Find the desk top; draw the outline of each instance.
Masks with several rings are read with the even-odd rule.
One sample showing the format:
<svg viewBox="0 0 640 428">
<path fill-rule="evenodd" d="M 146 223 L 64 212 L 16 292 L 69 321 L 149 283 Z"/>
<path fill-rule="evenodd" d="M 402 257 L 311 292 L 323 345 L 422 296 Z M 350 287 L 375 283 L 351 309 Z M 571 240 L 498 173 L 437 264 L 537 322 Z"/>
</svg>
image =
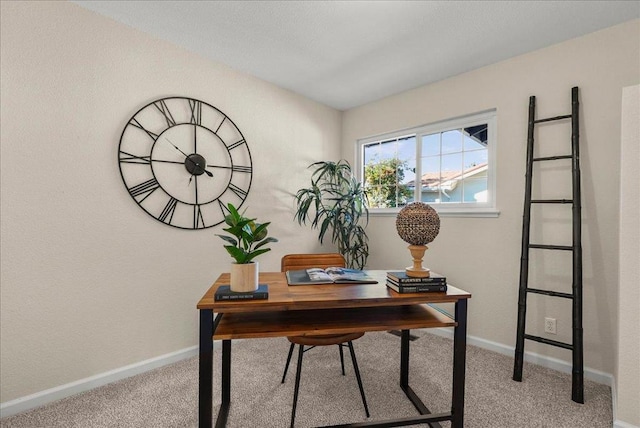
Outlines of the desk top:
<svg viewBox="0 0 640 428">
<path fill-rule="evenodd" d="M 197 304 L 197 309 L 211 309 L 215 312 L 233 313 L 246 312 L 321 309 L 365 307 L 396 306 L 417 304 L 455 302 L 461 299 L 471 298 L 471 294 L 448 284 L 447 292 L 410 293 L 400 294 L 386 286 L 386 270 L 368 270 L 368 275 L 378 280 L 378 284 L 333 284 L 288 286 L 284 272 L 260 272 L 259 277 L 259 282 L 269 284 L 269 298 L 265 300 L 223 301 L 214 301 L 214 293 L 220 285 L 228 285 L 230 277 L 228 273 L 222 273 Z"/>
</svg>

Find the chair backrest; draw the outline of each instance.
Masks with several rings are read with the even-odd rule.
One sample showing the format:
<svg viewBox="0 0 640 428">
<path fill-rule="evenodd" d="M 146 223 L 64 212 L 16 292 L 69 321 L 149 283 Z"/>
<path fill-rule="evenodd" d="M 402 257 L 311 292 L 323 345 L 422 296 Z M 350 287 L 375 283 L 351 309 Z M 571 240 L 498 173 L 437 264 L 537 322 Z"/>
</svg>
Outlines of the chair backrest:
<svg viewBox="0 0 640 428">
<path fill-rule="evenodd" d="M 284 256 L 281 260 L 281 271 L 284 272 L 290 270 L 299 270 L 317 267 L 321 268 L 334 267 L 346 267 L 346 263 L 344 257 L 338 253 L 318 253 L 316 254 L 289 254 Z"/>
</svg>

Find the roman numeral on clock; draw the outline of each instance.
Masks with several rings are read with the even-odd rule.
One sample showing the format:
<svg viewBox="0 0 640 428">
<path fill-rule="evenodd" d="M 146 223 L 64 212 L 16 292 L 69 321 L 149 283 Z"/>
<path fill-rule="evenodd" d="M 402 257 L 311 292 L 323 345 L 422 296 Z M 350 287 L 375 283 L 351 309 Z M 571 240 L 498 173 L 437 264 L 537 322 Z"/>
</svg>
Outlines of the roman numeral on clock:
<svg viewBox="0 0 640 428">
<path fill-rule="evenodd" d="M 162 212 L 158 218 L 160 220 L 167 223 L 171 224 L 171 221 L 177 205 L 178 200 L 172 197 L 171 197 Z M 167 219 L 168 217 L 168 221 L 166 221 Z"/>
<path fill-rule="evenodd" d="M 245 173 L 250 173 L 252 172 L 252 168 L 251 166 L 247 166 L 233 165 L 232 167 L 232 171 L 236 172 Z"/>
<path fill-rule="evenodd" d="M 155 141 L 156 141 L 158 137 L 158 135 L 150 131 L 145 128 L 134 118 L 133 117 L 129 123 L 129 124 L 142 130 L 148 134 L 154 142 Z"/>
<path fill-rule="evenodd" d="M 151 179 L 132 187 L 128 189 L 131 195 L 135 198 L 142 195 L 146 196 L 139 202 L 141 202 L 145 199 L 159 187 L 158 181 L 154 178 Z"/>
<path fill-rule="evenodd" d="M 167 123 L 168 128 L 176 125 L 176 122 L 173 117 L 167 105 L 166 104 L 165 100 L 161 100 L 154 103 L 155 107 L 162 113 Z"/>
<path fill-rule="evenodd" d="M 191 99 L 188 100 L 191 111 L 191 118 L 190 123 L 199 125 L 200 123 L 201 125 L 202 113 L 202 102 L 197 100 Z"/>
<path fill-rule="evenodd" d="M 202 213 L 201 206 L 199 205 L 194 205 L 194 229 L 203 228 L 205 228 L 205 225 Z"/>
<path fill-rule="evenodd" d="M 218 203 L 223 217 L 226 217 L 230 212 L 228 208 L 225 203 L 223 203 L 219 198 Z"/>
<path fill-rule="evenodd" d="M 247 142 L 243 139 L 239 141 L 232 144 L 227 147 L 229 149 L 227 150 L 232 150 L 246 143 Z"/>
<path fill-rule="evenodd" d="M 125 163 L 142 164 L 149 165 L 151 161 L 149 156 L 139 156 L 128 153 L 129 152 L 120 151 L 120 161 L 121 163 Z"/>
<path fill-rule="evenodd" d="M 236 195 L 242 199 L 243 199 L 247 196 L 247 192 L 232 183 L 231 182 L 228 186 L 229 190 L 233 191 Z"/>
<path fill-rule="evenodd" d="M 216 135 L 220 129 L 227 118 L 225 115 L 215 131 Z"/>
</svg>

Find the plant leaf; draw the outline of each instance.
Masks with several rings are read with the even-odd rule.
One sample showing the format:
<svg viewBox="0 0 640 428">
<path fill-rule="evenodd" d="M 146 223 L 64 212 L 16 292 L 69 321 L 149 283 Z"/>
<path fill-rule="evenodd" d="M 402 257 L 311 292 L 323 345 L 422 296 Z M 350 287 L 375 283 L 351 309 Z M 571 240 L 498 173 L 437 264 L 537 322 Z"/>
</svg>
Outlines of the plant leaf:
<svg viewBox="0 0 640 428">
<path fill-rule="evenodd" d="M 277 238 L 269 237 L 267 238 L 255 245 L 254 250 L 259 248 L 267 244 L 268 243 L 274 242 L 278 242 Z"/>
<path fill-rule="evenodd" d="M 271 251 L 271 249 L 267 248 L 263 249 L 259 249 L 261 250 L 254 251 L 246 255 L 246 256 L 243 263 L 247 263 L 257 256 L 265 253 L 269 251 Z"/>
<path fill-rule="evenodd" d="M 246 263 L 245 259 L 246 257 L 246 253 L 241 249 L 235 246 L 234 246 L 228 245 L 230 246 L 224 246 L 224 247 L 228 252 L 236 261 L 236 262 L 241 264 Z"/>
<path fill-rule="evenodd" d="M 235 239 L 229 236 L 216 234 L 216 236 L 220 237 L 221 238 L 230 244 L 234 246 L 238 245 L 238 241 Z"/>
</svg>

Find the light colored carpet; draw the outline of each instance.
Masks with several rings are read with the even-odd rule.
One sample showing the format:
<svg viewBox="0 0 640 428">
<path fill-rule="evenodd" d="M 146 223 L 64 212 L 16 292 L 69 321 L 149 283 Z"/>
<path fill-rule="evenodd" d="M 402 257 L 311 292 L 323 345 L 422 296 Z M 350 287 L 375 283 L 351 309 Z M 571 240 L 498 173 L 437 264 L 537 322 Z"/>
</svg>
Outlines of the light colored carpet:
<svg viewBox="0 0 640 428">
<path fill-rule="evenodd" d="M 511 380 L 513 358 L 469 345 L 467 352 L 467 367 L 465 409 L 465 427 L 568 427 L 612 427 L 611 391 L 609 387 L 585 380 L 585 405 L 571 401 L 571 376 L 525 362 L 523 383 Z M 47 427 L 197 427 L 198 359 L 192 358 L 80 394 L 25 413 L 0 420 L 1 427 Z M 289 345 L 285 338 L 233 341 L 232 358 L 232 395 L 228 427 L 287 427 L 289 423 L 296 367 L 295 352 L 285 385 L 280 382 Z M 345 353 L 346 376 L 341 376 L 338 346 L 317 347 L 305 353 L 296 421 L 296 428 L 365 421 L 365 415 L 349 356 Z M 372 420 L 417 415 L 416 411 L 399 387 L 399 358 L 400 338 L 388 333 L 368 333 L 354 343 Z M 429 334 L 426 330 L 411 331 L 421 338 L 411 343 L 410 385 L 432 412 L 444 412 L 450 410 L 452 340 Z M 216 344 L 214 364 L 214 411 L 216 415 L 220 400 L 220 347 Z"/>
</svg>

